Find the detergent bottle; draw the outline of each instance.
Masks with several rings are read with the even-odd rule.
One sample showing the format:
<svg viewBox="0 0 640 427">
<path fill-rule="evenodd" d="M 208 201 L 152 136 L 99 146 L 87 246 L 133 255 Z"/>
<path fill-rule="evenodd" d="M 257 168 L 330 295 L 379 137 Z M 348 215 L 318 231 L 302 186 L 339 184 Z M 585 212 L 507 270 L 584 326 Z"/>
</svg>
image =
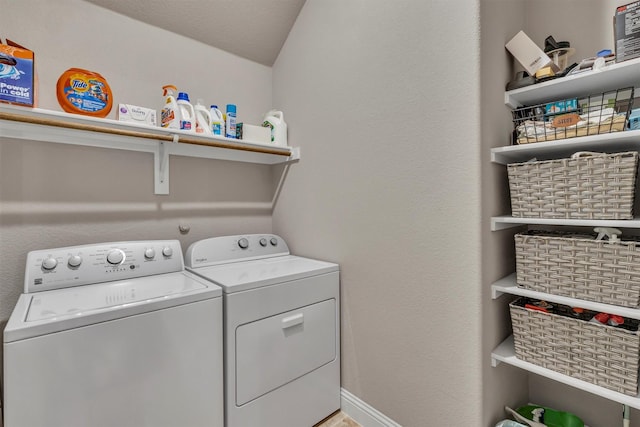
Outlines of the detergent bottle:
<svg viewBox="0 0 640 427">
<path fill-rule="evenodd" d="M 218 109 L 217 105 L 211 105 L 210 112 L 211 120 L 211 124 L 212 134 L 214 135 L 225 136 L 225 119 L 222 112 Z"/>
<path fill-rule="evenodd" d="M 272 110 L 265 114 L 262 126 L 267 127 L 271 129 L 271 142 L 279 146 L 287 146 L 287 125 L 283 117 L 283 111 Z"/>
<path fill-rule="evenodd" d="M 212 135 L 212 129 L 211 125 L 212 119 L 211 115 L 209 111 L 205 106 L 202 99 L 198 99 L 194 109 L 196 121 L 196 133 L 207 135 Z"/>
<path fill-rule="evenodd" d="M 161 127 L 169 129 L 180 129 L 180 115 L 176 99 L 174 93 L 177 92 L 177 88 L 172 85 L 163 86 L 163 95 L 165 99 L 164 105 L 161 111 Z"/>
<path fill-rule="evenodd" d="M 188 94 L 184 92 L 179 92 L 177 100 L 178 109 L 180 113 L 180 129 L 188 131 L 195 132 L 195 112 L 193 107 L 190 102 Z"/>
</svg>

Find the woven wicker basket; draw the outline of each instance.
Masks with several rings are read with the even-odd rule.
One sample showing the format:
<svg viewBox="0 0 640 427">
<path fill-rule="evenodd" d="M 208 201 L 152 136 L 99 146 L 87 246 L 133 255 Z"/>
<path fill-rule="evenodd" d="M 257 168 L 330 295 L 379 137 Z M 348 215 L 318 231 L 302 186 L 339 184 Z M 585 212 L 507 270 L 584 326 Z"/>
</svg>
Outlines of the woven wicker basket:
<svg viewBox="0 0 640 427">
<path fill-rule="evenodd" d="M 640 349 L 640 337 L 637 331 L 637 321 L 635 332 L 620 328 L 585 321 L 555 314 L 550 314 L 524 308 L 525 298 L 520 298 L 509 305 L 510 309 L 515 345 L 516 356 L 524 361 L 612 390 L 631 396 L 637 396 Z"/>
<path fill-rule="evenodd" d="M 507 167 L 512 209 L 512 216 L 534 218 L 613 219 L 632 219 L 638 159 L 637 151 L 611 154 L 591 154 L 585 157 L 509 164 Z"/>
<path fill-rule="evenodd" d="M 516 261 L 516 281 L 519 287 L 545 293 L 628 307 L 640 307 L 640 240 L 625 240 L 615 243 L 601 240 L 596 242 L 595 236 L 581 235 L 571 233 L 531 231 L 515 235 Z"/>
</svg>

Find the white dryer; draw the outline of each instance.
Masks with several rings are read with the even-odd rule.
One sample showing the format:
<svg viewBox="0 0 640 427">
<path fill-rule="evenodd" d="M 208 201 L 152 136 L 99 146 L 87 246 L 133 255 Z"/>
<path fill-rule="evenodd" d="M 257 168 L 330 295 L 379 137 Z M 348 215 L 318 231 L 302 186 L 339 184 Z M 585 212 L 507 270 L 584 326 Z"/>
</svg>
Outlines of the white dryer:
<svg viewBox="0 0 640 427">
<path fill-rule="evenodd" d="M 120 242 L 33 251 L 28 254 L 25 275 L 25 288 L 4 330 L 4 427 L 161 427 L 223 427 L 222 289 L 185 271 L 180 242 L 171 241 Z"/>
<path fill-rule="evenodd" d="M 284 240 L 274 235 L 243 235 L 211 238 L 194 243 L 187 250 L 185 262 L 188 269 L 221 286 L 223 291 L 225 327 L 225 427 L 310 427 L 340 408 L 340 362 L 339 265 L 291 255 Z"/>
</svg>

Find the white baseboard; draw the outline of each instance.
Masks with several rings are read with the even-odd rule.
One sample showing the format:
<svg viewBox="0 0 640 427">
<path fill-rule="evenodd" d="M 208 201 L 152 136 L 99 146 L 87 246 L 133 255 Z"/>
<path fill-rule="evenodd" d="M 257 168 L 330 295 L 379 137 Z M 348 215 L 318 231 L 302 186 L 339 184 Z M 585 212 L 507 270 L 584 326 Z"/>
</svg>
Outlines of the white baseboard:
<svg viewBox="0 0 640 427">
<path fill-rule="evenodd" d="M 348 391 L 343 388 L 341 390 L 341 410 L 363 427 L 403 427 Z"/>
</svg>

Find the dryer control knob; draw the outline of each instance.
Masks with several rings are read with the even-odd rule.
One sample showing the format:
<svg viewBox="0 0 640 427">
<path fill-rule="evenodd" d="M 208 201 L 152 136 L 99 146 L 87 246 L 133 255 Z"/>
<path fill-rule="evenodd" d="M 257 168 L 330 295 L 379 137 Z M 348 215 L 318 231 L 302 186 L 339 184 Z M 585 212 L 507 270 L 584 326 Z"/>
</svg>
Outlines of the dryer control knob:
<svg viewBox="0 0 640 427">
<path fill-rule="evenodd" d="M 259 241 L 259 242 L 262 247 L 266 247 L 268 243 L 266 238 L 261 238 Z"/>
<path fill-rule="evenodd" d="M 154 258 L 156 254 L 155 250 L 152 248 L 147 248 L 146 250 L 145 248 L 144 255 L 145 259 L 146 259 L 150 260 Z"/>
<path fill-rule="evenodd" d="M 112 249 L 107 255 L 107 260 L 109 264 L 116 265 L 120 264 L 124 261 L 125 257 L 125 255 L 123 251 L 119 249 Z"/>
<path fill-rule="evenodd" d="M 80 266 L 82 262 L 82 260 L 81 256 L 77 255 L 73 255 L 69 257 L 68 261 L 68 265 L 73 268 Z"/>
<path fill-rule="evenodd" d="M 247 249 L 249 245 L 249 241 L 245 238 L 240 238 L 238 242 L 238 246 L 242 249 Z"/>
<path fill-rule="evenodd" d="M 162 251 L 162 254 L 166 257 L 171 257 L 173 254 L 173 250 L 171 247 L 167 246 L 165 246 Z"/>
<path fill-rule="evenodd" d="M 58 262 L 55 258 L 51 257 L 48 257 L 42 261 L 42 268 L 46 270 L 51 270 L 55 269 L 58 263 Z"/>
<path fill-rule="evenodd" d="M 273 236 L 270 240 L 271 245 L 273 246 L 277 246 L 278 242 L 278 240 L 274 237 Z"/>
</svg>

